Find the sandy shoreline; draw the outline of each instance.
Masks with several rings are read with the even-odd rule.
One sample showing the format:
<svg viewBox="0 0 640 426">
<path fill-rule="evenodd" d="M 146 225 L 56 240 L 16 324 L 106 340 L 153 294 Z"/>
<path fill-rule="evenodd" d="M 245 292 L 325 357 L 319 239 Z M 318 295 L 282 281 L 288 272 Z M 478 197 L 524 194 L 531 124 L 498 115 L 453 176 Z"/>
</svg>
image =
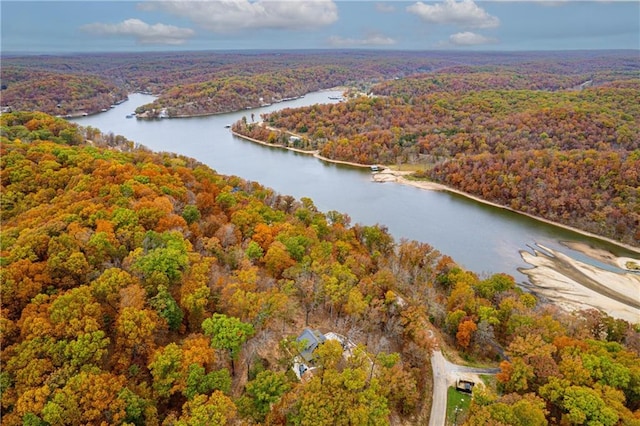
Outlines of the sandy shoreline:
<svg viewBox="0 0 640 426">
<path fill-rule="evenodd" d="M 579 310 L 595 308 L 604 312 L 613 317 L 623 319 L 632 323 L 640 323 L 640 274 L 636 272 L 612 272 L 581 262 L 562 253 L 539 245 L 540 250 L 534 249 L 534 253 L 520 251 L 521 258 L 532 267 L 518 270 L 529 277 L 529 290 L 547 300 L 567 310 Z M 387 168 L 371 175 L 374 182 L 389 182 L 408 185 L 421 189 L 435 191 L 446 191 L 466 197 L 475 201 L 521 214 L 542 222 L 610 243 L 636 253 L 640 254 L 640 249 L 617 241 L 509 208 L 435 182 L 410 180 L 405 177 L 413 172 L 393 171 Z M 627 271 L 627 264 L 640 265 L 640 259 L 618 257 L 607 251 L 596 249 L 584 243 L 572 242 L 563 242 L 566 247 L 580 252 L 592 258 Z M 370 169 L 370 166 L 356 163 L 329 159 L 321 156 L 318 151 L 309 151 L 272 144 L 242 135 L 232 131 L 235 136 L 266 146 L 275 147 L 313 156 L 323 161 Z"/>
<path fill-rule="evenodd" d="M 523 212 L 492 202 L 462 191 L 438 183 L 426 181 L 415 181 L 407 179 L 405 176 L 411 174 L 411 172 L 401 172 L 385 169 L 384 171 L 375 174 L 373 178 L 375 182 L 395 182 L 427 190 L 441 191 L 445 191 L 457 194 L 481 203 L 506 210 L 529 217 L 535 220 L 565 229 L 596 239 L 607 242 L 633 252 L 640 254 L 640 248 L 629 245 L 609 238 L 576 228 Z"/>
<path fill-rule="evenodd" d="M 609 271 L 574 259 L 558 251 L 539 245 L 532 254 L 526 251 L 520 251 L 523 260 L 532 266 L 532 268 L 520 268 L 519 271 L 528 276 L 531 283 L 529 290 L 541 297 L 568 310 L 580 310 L 594 308 L 602 311 L 615 318 L 620 318 L 633 323 L 640 323 L 640 274 L 630 272 L 622 273 Z"/>
<path fill-rule="evenodd" d="M 520 251 L 521 258 L 532 268 L 518 268 L 520 272 L 528 276 L 530 283 L 527 288 L 540 297 L 569 311 L 595 308 L 615 318 L 619 318 L 634 323 L 640 323 L 640 273 L 630 271 L 627 265 L 640 266 L 640 260 L 626 257 L 618 257 L 607 251 L 594 248 L 585 243 L 575 242 L 562 242 L 566 247 L 627 272 L 613 272 L 581 262 L 557 251 L 541 246 L 532 253 Z M 458 194 L 482 203 L 509 210 L 558 227 L 614 244 L 634 252 L 640 253 L 640 249 L 616 241 L 508 208 L 434 182 L 408 180 L 405 176 L 411 173 L 386 170 L 373 176 L 376 182 L 395 182 L 429 190 L 446 191 Z"/>
</svg>

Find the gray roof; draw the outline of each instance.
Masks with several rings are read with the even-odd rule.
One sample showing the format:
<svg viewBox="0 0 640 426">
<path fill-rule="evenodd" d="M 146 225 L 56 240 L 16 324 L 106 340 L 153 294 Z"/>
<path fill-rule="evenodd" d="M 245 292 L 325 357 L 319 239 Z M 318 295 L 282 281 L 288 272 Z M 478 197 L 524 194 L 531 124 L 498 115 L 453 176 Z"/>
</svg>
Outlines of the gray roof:
<svg viewBox="0 0 640 426">
<path fill-rule="evenodd" d="M 305 345 L 300 354 L 305 360 L 305 361 L 310 362 L 313 358 L 313 351 L 322 343 L 326 340 L 326 339 L 322 333 L 316 330 L 312 330 L 307 328 L 302 333 L 296 340 L 298 342 L 303 342 L 304 340 Z"/>
</svg>

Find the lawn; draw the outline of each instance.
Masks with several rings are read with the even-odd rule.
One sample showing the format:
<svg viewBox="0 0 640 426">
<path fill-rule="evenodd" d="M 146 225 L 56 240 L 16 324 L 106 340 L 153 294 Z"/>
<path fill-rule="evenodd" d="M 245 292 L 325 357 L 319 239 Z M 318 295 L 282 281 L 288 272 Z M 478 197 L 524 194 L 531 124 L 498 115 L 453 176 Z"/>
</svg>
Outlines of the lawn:
<svg viewBox="0 0 640 426">
<path fill-rule="evenodd" d="M 454 425 L 462 423 L 462 420 L 466 417 L 471 401 L 471 394 L 460 392 L 454 387 L 448 387 L 447 408 L 447 414 L 446 425 Z"/>
</svg>

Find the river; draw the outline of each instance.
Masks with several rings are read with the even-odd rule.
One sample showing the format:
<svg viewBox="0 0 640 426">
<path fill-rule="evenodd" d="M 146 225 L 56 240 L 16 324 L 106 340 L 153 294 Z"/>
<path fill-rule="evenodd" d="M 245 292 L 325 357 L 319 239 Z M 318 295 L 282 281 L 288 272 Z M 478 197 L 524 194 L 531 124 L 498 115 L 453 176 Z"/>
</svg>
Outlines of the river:
<svg viewBox="0 0 640 426">
<path fill-rule="evenodd" d="M 322 90 L 298 99 L 255 109 L 226 114 L 178 119 L 142 120 L 125 118 L 139 106 L 150 102 L 154 99 L 151 95 L 132 94 L 127 101 L 106 112 L 71 120 L 79 124 L 122 135 L 155 151 L 169 151 L 195 158 L 222 174 L 239 176 L 247 180 L 256 181 L 277 191 L 297 198 L 310 197 L 321 211 L 335 210 L 348 214 L 353 222 L 367 225 L 380 224 L 386 226 L 395 239 L 406 238 L 428 243 L 466 268 L 481 274 L 508 272 L 520 282 L 529 281 L 518 269 L 530 266 L 522 258 L 521 251 L 531 252 L 534 245 L 541 244 L 578 260 L 610 271 L 621 272 L 616 267 L 563 245 L 562 241 L 584 243 L 617 256 L 638 257 L 637 253 L 607 242 L 447 192 L 429 191 L 395 183 L 374 183 L 369 170 L 324 162 L 311 156 L 273 147 L 267 147 L 233 136 L 227 126 L 245 116 L 250 121 L 252 113 L 258 121 L 260 114 L 282 108 L 333 102 L 329 97 L 341 96 L 340 92 Z"/>
</svg>

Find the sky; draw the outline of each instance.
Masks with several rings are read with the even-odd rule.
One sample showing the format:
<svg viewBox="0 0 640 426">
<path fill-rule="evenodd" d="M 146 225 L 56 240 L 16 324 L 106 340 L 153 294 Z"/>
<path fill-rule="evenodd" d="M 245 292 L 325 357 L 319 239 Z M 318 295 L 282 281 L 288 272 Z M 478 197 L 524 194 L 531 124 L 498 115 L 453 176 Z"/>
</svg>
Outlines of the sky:
<svg viewBox="0 0 640 426">
<path fill-rule="evenodd" d="M 0 0 L 0 48 L 3 53 L 52 53 L 197 50 L 311 49 L 454 50 L 510 51 L 596 49 L 640 49 L 640 1 L 608 0 L 498 0 L 490 1 L 468 0 L 419 1 L 307 0 L 206 0 L 96 1 L 92 0 L 58 1 Z"/>
</svg>

